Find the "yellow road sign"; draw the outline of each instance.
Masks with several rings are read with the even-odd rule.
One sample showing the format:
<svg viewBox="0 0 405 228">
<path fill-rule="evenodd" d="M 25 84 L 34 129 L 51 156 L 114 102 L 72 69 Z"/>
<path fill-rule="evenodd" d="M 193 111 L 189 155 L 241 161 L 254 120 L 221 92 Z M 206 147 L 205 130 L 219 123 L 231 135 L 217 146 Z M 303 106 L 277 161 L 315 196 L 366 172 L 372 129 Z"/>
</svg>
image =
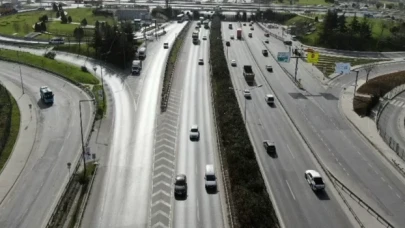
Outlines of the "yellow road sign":
<svg viewBox="0 0 405 228">
<path fill-rule="evenodd" d="M 319 52 L 309 52 L 307 55 L 307 62 L 310 63 L 318 63 L 319 59 Z"/>
</svg>

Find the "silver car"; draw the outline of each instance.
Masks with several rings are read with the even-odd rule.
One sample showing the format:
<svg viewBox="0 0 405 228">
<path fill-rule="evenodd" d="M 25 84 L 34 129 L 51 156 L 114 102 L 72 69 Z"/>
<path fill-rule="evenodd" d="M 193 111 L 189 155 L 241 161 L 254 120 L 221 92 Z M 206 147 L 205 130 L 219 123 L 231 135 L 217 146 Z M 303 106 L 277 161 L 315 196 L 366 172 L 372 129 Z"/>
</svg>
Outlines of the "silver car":
<svg viewBox="0 0 405 228">
<path fill-rule="evenodd" d="M 190 140 L 198 140 L 200 135 L 199 132 L 198 127 L 197 125 L 193 125 L 191 128 L 190 133 Z"/>
</svg>

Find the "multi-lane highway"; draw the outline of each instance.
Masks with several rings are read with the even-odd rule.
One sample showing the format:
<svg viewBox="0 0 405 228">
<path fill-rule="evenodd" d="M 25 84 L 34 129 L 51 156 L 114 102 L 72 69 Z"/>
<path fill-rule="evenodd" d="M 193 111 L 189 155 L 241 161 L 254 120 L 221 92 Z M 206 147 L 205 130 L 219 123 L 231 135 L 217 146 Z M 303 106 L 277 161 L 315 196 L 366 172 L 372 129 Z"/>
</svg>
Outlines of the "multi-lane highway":
<svg viewBox="0 0 405 228">
<path fill-rule="evenodd" d="M 17 180 L 9 193 L 4 199 L 0 207 L 0 227 L 18 227 L 22 228 L 39 227 L 45 227 L 69 177 L 67 162 L 75 163 L 80 156 L 81 148 L 79 109 L 79 101 L 85 99 L 91 99 L 88 95 L 75 86 L 56 76 L 30 67 L 21 66 L 24 85 L 25 96 L 29 96 L 33 106 L 31 111 L 36 113 L 37 118 L 31 121 L 37 121 L 37 129 L 34 136 L 35 141 L 28 156 L 26 163 Z M 18 64 L 0 62 L 0 81 L 10 81 L 17 86 L 21 85 Z M 82 112 L 84 135 L 88 135 L 92 123 L 93 107 L 92 103 L 82 103 Z M 39 88 L 44 85 L 49 86 L 55 94 L 55 103 L 51 106 L 45 105 L 40 98 Z M 2 174 L 8 173 L 7 169 L 13 169 L 13 164 L 9 163 L 10 167 L 6 167 Z M 21 163 L 26 162 L 22 157 Z"/>
<path fill-rule="evenodd" d="M 299 60 L 300 67 L 297 78 L 301 78 L 305 91 L 296 90 L 291 78 L 284 74 L 278 76 L 276 81 L 270 76 L 265 77 L 274 89 L 278 99 L 282 102 L 304 136 L 329 170 L 357 194 L 397 227 L 405 223 L 403 215 L 405 211 L 405 186 L 403 180 L 396 171 L 392 172 L 390 165 L 379 155 L 377 151 L 352 128 L 338 109 L 338 99 L 341 89 L 325 89 L 320 82 L 311 75 L 311 65 Z M 274 56 L 281 51 L 287 51 L 288 47 L 284 46 L 282 42 L 271 37 L 269 38 L 270 44 L 263 44 L 264 32 L 255 26 L 252 39 L 246 39 L 255 56 L 256 60 L 260 66 L 268 65 L 279 66 L 274 58 L 263 58 L 260 51 L 268 47 Z M 295 61 L 281 64 L 290 74 L 294 76 Z M 243 26 L 244 32 L 250 32 L 247 27 Z"/>
<path fill-rule="evenodd" d="M 323 193 L 315 194 L 308 185 L 304 177 L 304 172 L 309 169 L 322 170 L 313 159 L 307 147 L 286 116 L 276 96 L 276 103 L 274 107 L 267 105 L 264 98 L 266 94 L 275 94 L 267 80 L 271 83 L 282 78 L 284 73 L 280 68 L 273 64 L 274 73 L 270 73 L 265 70 L 265 65 L 261 64 L 257 65 L 255 60 L 252 56 L 247 45 L 248 40 L 247 31 L 245 31 L 244 40 L 230 40 L 230 34 L 236 36 L 236 29 L 240 24 L 232 22 L 234 29 L 228 29 L 228 23 L 222 23 L 223 39 L 230 42 L 230 46 L 224 48 L 228 60 L 236 60 L 237 67 L 229 67 L 242 113 L 246 107 L 247 127 L 259 161 L 262 167 L 263 176 L 274 197 L 273 201 L 277 206 L 284 224 L 288 227 L 352 227 L 351 221 L 341 207 L 340 199 L 336 198 L 331 183 L 327 181 L 327 190 Z M 256 86 L 263 85 L 260 87 L 249 87 L 243 77 L 243 65 L 252 65 L 255 76 Z M 269 140 L 275 143 L 277 152 L 275 156 L 269 156 L 263 147 L 263 140 Z M 252 99 L 246 100 L 242 93 L 243 89 L 251 89 Z M 253 52 L 261 55 L 261 51 L 253 50 Z M 255 39 L 253 42 L 260 42 Z"/>
<path fill-rule="evenodd" d="M 146 59 L 143 63 L 143 68 L 139 76 L 120 75 L 122 77 L 105 77 L 106 82 L 115 84 L 114 88 L 122 87 L 120 90 L 113 90 L 114 103 L 109 106 L 114 109 L 114 123 L 108 157 L 100 166 L 100 170 L 95 185 L 97 191 L 93 193 L 86 211 L 82 227 L 145 227 L 148 223 L 148 215 L 150 203 L 151 175 L 156 116 L 159 109 L 159 91 L 165 64 L 168 56 L 168 51 L 162 48 L 164 42 L 172 43 L 185 24 L 175 23 L 166 27 L 167 34 L 148 44 Z"/>
<path fill-rule="evenodd" d="M 201 28 L 199 34 L 199 44 L 193 44 L 192 39 L 192 33 L 196 24 L 194 22 L 186 36 L 177 64 L 175 72 L 175 83 L 171 89 L 181 91 L 181 98 L 180 119 L 178 131 L 176 162 L 176 174 L 186 174 L 188 183 L 188 193 L 186 199 L 174 200 L 173 222 L 172 226 L 177 228 L 198 227 L 225 227 L 220 196 L 222 189 L 218 187 L 219 192 L 209 193 L 206 191 L 204 182 L 205 168 L 206 164 L 213 164 L 216 170 L 218 183 L 221 179 L 216 140 L 216 135 L 213 117 L 210 82 L 209 57 L 209 29 Z M 198 124 L 200 135 L 200 140 L 191 141 L 189 136 L 191 125 Z M 200 66 L 198 62 L 202 57 L 204 64 Z M 203 40 L 204 35 L 207 39 Z"/>
</svg>

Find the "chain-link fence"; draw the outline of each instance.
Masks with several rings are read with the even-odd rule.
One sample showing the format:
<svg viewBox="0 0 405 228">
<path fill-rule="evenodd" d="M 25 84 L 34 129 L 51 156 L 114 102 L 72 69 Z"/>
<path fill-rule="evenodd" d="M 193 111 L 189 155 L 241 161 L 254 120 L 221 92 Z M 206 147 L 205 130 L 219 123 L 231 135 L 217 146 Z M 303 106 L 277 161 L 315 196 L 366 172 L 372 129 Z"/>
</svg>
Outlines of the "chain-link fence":
<svg viewBox="0 0 405 228">
<path fill-rule="evenodd" d="M 0 123 L 0 156 L 5 146 L 10 133 L 11 123 L 12 105 L 10 95 L 4 86 L 0 84 L 0 118 L 1 116 Z"/>
<path fill-rule="evenodd" d="M 400 94 L 405 91 L 405 84 L 396 87 L 388 93 L 384 95 L 378 106 L 377 110 L 376 121 L 378 130 L 380 135 L 390 148 L 397 153 L 399 157 L 405 160 L 405 151 L 403 147 L 405 145 L 405 141 L 401 142 L 401 140 L 396 138 L 388 131 L 389 123 L 391 114 L 394 113 L 395 106 L 389 102 Z M 404 125 L 398 127 L 405 127 L 405 121 Z"/>
</svg>

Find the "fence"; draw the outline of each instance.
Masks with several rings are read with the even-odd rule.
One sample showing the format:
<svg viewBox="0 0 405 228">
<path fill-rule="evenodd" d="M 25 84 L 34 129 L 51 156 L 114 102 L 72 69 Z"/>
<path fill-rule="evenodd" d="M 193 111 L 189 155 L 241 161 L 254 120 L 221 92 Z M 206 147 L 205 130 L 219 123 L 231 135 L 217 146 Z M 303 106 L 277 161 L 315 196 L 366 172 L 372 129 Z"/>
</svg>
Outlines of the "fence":
<svg viewBox="0 0 405 228">
<path fill-rule="evenodd" d="M 3 123 L 4 128 L 2 132 L 0 132 L 0 156 L 7 142 L 10 132 L 11 124 L 12 104 L 11 100 L 10 95 L 5 87 L 1 84 L 0 85 L 0 101 L 1 99 L 0 106 L 0 114 L 5 114 L 1 116 L 7 117 L 0 121 L 4 121 Z"/>
<path fill-rule="evenodd" d="M 384 96 L 381 100 L 377 110 L 376 121 L 377 128 L 381 137 L 387 144 L 401 159 L 405 161 L 405 150 L 400 146 L 405 144 L 405 143 L 399 143 L 395 140 L 393 136 L 388 133 L 386 128 L 389 126 L 388 123 L 390 115 L 393 112 L 389 109 L 394 109 L 394 105 L 390 105 L 390 101 L 400 94 L 405 91 L 405 84 L 398 86 L 386 94 Z M 403 127 L 405 127 L 405 119 Z"/>
</svg>

